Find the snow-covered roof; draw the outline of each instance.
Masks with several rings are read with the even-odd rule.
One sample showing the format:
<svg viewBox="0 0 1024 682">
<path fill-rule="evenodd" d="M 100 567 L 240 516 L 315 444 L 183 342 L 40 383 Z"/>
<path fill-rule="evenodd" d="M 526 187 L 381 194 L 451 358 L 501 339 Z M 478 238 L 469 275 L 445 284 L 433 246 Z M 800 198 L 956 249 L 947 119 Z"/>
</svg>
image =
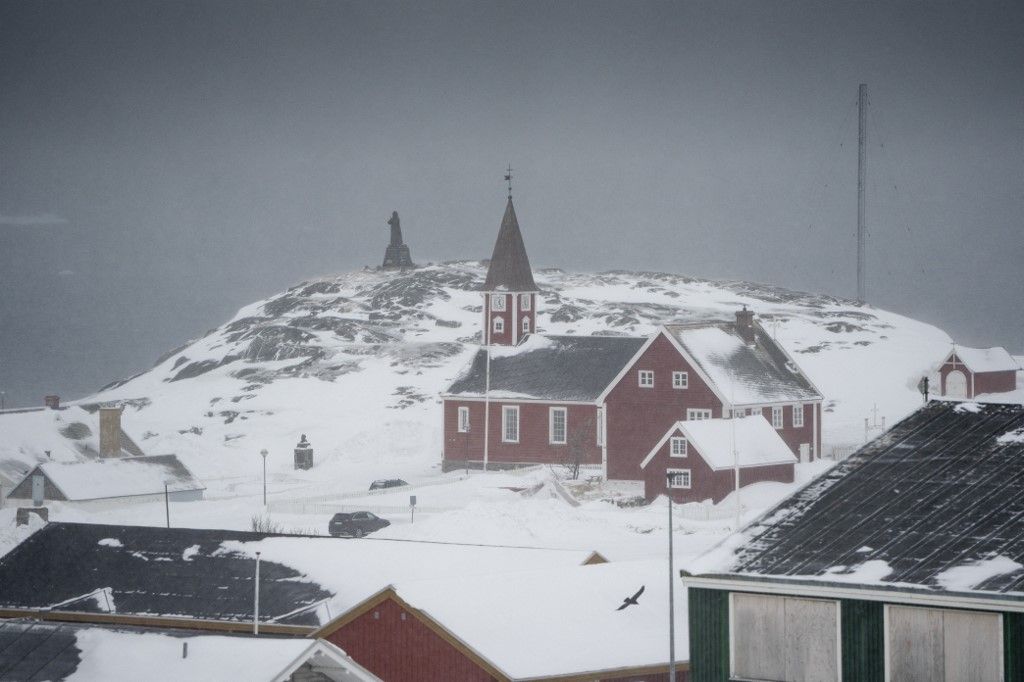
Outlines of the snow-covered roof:
<svg viewBox="0 0 1024 682">
<path fill-rule="evenodd" d="M 166 482 L 169 493 L 206 489 L 180 461 L 175 454 L 138 457 L 112 458 L 75 462 L 50 462 L 36 466 L 17 487 L 30 486 L 30 479 L 37 471 L 43 473 L 50 482 L 60 490 L 68 501 L 79 501 L 164 493 Z"/>
<path fill-rule="evenodd" d="M 735 581 L 750 575 L 769 582 L 801 580 L 915 591 L 969 593 L 973 596 L 1024 599 L 1024 538 L 1020 524 L 1024 510 L 1024 405 L 932 401 L 687 567 L 693 574 L 712 574 Z"/>
<path fill-rule="evenodd" d="M 497 399 L 513 399 L 517 398 L 577 401 L 593 401 L 602 393 L 646 341 L 643 337 L 601 336 L 558 336 L 533 334 L 516 347 L 491 349 L 490 382 L 491 397 Z M 448 388 L 445 394 L 463 397 L 480 397 L 485 393 L 486 351 L 480 349 L 465 373 Z"/>
<path fill-rule="evenodd" d="M 318 626 L 391 583 L 419 579 L 519 571 L 581 565 L 591 552 L 393 540 L 270 535 L 240 531 L 60 523 L 49 523 L 0 559 L 0 608 L 51 608 L 59 604 L 62 611 L 181 616 L 204 620 L 244 622 L 252 619 L 252 581 L 257 551 L 261 552 L 261 620 L 287 625 Z"/>
<path fill-rule="evenodd" d="M 0 621 L 0 679 L 25 680 L 132 682 L 143 679 L 149 682 L 178 682 L 182 680 L 225 680 L 232 679 L 270 682 L 289 679 L 292 672 L 304 666 L 333 682 L 373 681 L 378 679 L 330 642 L 291 637 L 222 635 L 190 631 L 180 631 L 22 620 Z"/>
<path fill-rule="evenodd" d="M 956 345 L 947 358 L 947 362 L 955 355 L 971 372 L 978 373 L 1008 371 L 1018 371 L 1022 366 L 1002 347 L 980 348 L 973 348 Z"/>
<path fill-rule="evenodd" d="M 631 668 L 669 665 L 667 564 L 661 560 L 644 560 L 470 577 L 396 583 L 394 590 L 398 597 L 427 616 L 511 679 L 545 678 Z M 688 641 L 686 591 L 677 585 L 675 592 L 675 624 L 676 650 L 679 661 L 687 661 Z M 618 610 L 625 600 L 643 588 L 637 604 Z"/>
<path fill-rule="evenodd" d="M 739 467 L 752 467 L 796 463 L 796 458 L 777 432 L 761 414 L 738 418 L 679 421 L 675 423 L 642 462 L 641 467 L 645 467 L 670 437 L 681 433 L 713 470 L 729 469 L 735 467 L 735 460 L 738 455 Z"/>
<path fill-rule="evenodd" d="M 68 405 L 58 409 L 42 408 L 0 411 L 0 474 L 13 482 L 18 480 L 37 463 L 49 461 L 70 462 L 99 456 L 99 418 L 96 405 L 90 405 L 87 409 L 77 405 Z M 120 435 L 121 457 L 141 456 L 145 454 L 125 429 L 123 423 Z"/>
<path fill-rule="evenodd" d="M 819 400 L 822 396 L 790 357 L 758 324 L 754 323 L 755 343 L 747 344 L 737 329 L 735 322 L 716 321 L 682 325 L 672 325 L 665 327 L 714 385 L 724 400 L 734 405 L 756 405 L 779 402 Z"/>
</svg>

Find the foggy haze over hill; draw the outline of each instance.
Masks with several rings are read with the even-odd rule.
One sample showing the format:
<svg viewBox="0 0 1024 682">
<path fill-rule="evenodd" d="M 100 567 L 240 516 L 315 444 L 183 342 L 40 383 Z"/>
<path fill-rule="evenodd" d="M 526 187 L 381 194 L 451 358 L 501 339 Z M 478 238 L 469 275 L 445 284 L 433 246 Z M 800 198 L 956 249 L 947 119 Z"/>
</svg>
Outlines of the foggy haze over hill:
<svg viewBox="0 0 1024 682">
<path fill-rule="evenodd" d="M 512 163 L 517 211 L 533 266 L 586 271 L 617 269 L 662 271 L 709 278 L 750 280 L 847 297 L 855 296 L 857 84 L 869 87 L 867 295 L 869 303 L 938 325 L 960 342 L 1024 352 L 1024 237 L 1024 8 L 1018 3 L 477 3 L 7 2 L 0 9 L 0 386 L 9 405 L 38 404 L 45 392 L 75 397 L 150 366 L 164 352 L 221 324 L 242 306 L 309 278 L 379 264 L 388 240 L 387 218 L 396 209 L 416 262 L 489 257 L 504 205 L 503 168 Z"/>
</svg>

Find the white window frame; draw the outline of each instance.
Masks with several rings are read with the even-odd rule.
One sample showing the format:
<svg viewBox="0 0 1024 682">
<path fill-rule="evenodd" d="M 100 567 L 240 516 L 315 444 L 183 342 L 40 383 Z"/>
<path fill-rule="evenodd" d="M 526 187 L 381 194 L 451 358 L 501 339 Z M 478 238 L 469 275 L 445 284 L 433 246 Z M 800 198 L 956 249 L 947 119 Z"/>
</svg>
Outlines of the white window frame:
<svg viewBox="0 0 1024 682">
<path fill-rule="evenodd" d="M 530 331 L 530 317 L 522 317 L 522 323 L 521 328 L 522 334 L 528 334 Z"/>
<path fill-rule="evenodd" d="M 564 407 L 551 407 L 549 410 L 549 443 L 553 445 L 565 445 L 567 442 L 568 426 L 568 410 Z M 563 431 L 561 440 L 556 440 L 555 427 L 555 414 L 560 412 L 563 416 Z"/>
<path fill-rule="evenodd" d="M 604 433 L 605 411 L 605 407 L 599 407 L 596 411 L 596 416 L 595 420 L 596 428 L 596 445 L 602 447 L 605 445 L 604 440 Z"/>
<path fill-rule="evenodd" d="M 802 428 L 805 424 L 802 404 L 792 405 L 792 426 L 795 428 Z"/>
<path fill-rule="evenodd" d="M 688 455 L 688 441 L 686 437 L 674 436 L 669 439 L 669 453 L 671 457 L 680 458 L 686 458 Z"/>
<path fill-rule="evenodd" d="M 491 297 L 491 306 L 490 306 L 493 311 L 497 311 L 504 312 L 506 309 L 506 294 L 492 294 Z"/>
<path fill-rule="evenodd" d="M 688 408 L 686 412 L 686 417 L 687 421 L 709 420 L 713 418 L 712 410 L 701 408 Z"/>
<path fill-rule="evenodd" d="M 518 405 L 502 405 L 502 412 L 501 435 L 503 443 L 519 443 L 520 435 L 520 417 Z M 515 439 L 509 439 L 509 419 L 510 415 L 514 415 Z"/>
<path fill-rule="evenodd" d="M 669 490 L 687 490 L 692 489 L 692 474 L 691 469 L 680 469 L 670 468 L 666 470 L 666 485 Z M 674 477 L 678 475 L 682 476 L 684 480 L 684 484 L 676 485 L 674 483 Z"/>
<path fill-rule="evenodd" d="M 653 370 L 638 370 L 638 386 L 642 388 L 653 388 L 655 378 Z"/>
<path fill-rule="evenodd" d="M 458 425 L 457 429 L 459 433 L 466 433 L 470 431 L 470 412 L 468 406 L 460 406 L 458 409 L 457 425 Z"/>
<path fill-rule="evenodd" d="M 531 310 L 531 296 L 528 294 L 520 296 L 520 310 L 525 312 Z"/>
<path fill-rule="evenodd" d="M 688 372 L 684 371 L 673 371 L 672 376 L 672 385 L 673 389 L 678 389 L 682 390 L 688 388 Z"/>
<path fill-rule="evenodd" d="M 496 315 L 493 319 L 493 333 L 500 334 L 504 334 L 504 318 Z"/>
<path fill-rule="evenodd" d="M 784 410 L 782 406 L 774 406 L 771 408 L 772 420 L 772 426 L 776 429 L 784 429 Z"/>
</svg>

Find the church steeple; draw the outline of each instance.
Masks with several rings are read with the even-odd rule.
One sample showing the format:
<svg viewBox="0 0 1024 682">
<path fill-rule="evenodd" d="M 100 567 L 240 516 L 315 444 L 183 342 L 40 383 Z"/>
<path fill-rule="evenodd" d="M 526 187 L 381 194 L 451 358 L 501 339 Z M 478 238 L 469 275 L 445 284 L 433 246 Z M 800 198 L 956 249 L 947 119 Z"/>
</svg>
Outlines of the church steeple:
<svg viewBox="0 0 1024 682">
<path fill-rule="evenodd" d="M 535 332 L 536 294 L 539 290 L 535 284 L 512 199 L 510 194 L 505 210 L 483 288 L 485 299 L 484 311 L 485 323 L 484 337 L 485 343 L 500 345 L 515 345 L 526 335 Z"/>
</svg>

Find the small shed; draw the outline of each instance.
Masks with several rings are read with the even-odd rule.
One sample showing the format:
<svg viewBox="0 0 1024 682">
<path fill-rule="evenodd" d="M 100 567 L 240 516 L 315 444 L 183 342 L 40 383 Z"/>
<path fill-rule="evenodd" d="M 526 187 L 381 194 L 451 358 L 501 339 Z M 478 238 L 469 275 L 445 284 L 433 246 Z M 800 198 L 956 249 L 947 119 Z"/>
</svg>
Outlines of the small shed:
<svg viewBox="0 0 1024 682">
<path fill-rule="evenodd" d="M 794 479 L 795 456 L 777 432 L 761 413 L 750 416 L 727 419 L 690 420 L 674 423 L 640 464 L 644 474 L 645 497 L 650 501 L 660 495 L 669 495 L 675 502 L 698 502 L 710 499 L 716 504 L 736 489 L 735 470 L 738 461 L 740 486 L 766 481 L 791 483 Z"/>
<path fill-rule="evenodd" d="M 1017 372 L 1022 368 L 1003 347 L 981 348 L 972 348 L 956 345 L 943 362 L 939 370 L 941 390 L 941 396 L 957 399 L 972 399 L 978 395 L 1016 391 Z"/>
<path fill-rule="evenodd" d="M 205 487 L 174 454 L 118 458 L 71 462 L 52 462 L 36 465 L 12 490 L 8 498 L 30 500 L 32 496 L 32 478 L 40 474 L 44 481 L 44 499 L 53 501 L 92 502 L 151 496 L 164 496 L 166 487 L 169 498 L 175 501 L 202 500 Z"/>
</svg>

